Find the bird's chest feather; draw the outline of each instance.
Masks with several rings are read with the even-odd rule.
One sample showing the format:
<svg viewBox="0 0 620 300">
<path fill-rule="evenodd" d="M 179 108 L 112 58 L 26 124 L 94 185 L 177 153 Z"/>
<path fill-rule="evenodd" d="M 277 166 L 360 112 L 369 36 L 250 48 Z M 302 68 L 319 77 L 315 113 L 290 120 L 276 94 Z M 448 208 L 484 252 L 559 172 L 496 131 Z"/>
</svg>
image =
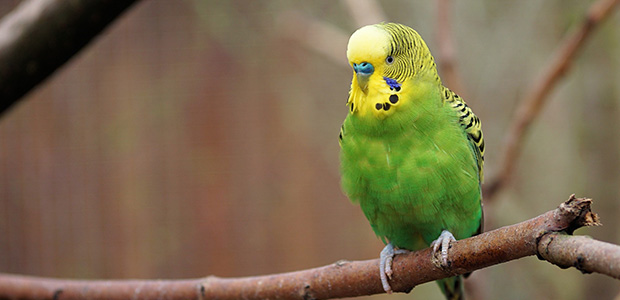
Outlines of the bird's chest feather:
<svg viewBox="0 0 620 300">
<path fill-rule="evenodd" d="M 378 136 L 352 130 L 343 145 L 341 154 L 343 187 L 348 196 L 360 205 L 377 235 L 387 238 L 392 241 L 401 239 L 405 248 L 417 248 L 419 243 L 427 243 L 429 239 L 434 239 L 442 229 L 450 229 L 456 231 L 456 235 L 462 234 L 456 226 L 462 218 L 476 219 L 471 216 L 479 213 L 479 184 L 475 162 L 464 135 L 458 127 L 447 122 L 440 127 L 431 127 L 427 128 L 414 124 L 400 132 Z M 462 235 L 471 234 L 463 231 Z"/>
<path fill-rule="evenodd" d="M 350 149 L 343 149 L 344 160 L 350 169 L 354 170 L 351 175 L 361 194 L 359 200 L 362 205 L 373 205 L 385 207 L 393 207 L 396 212 L 404 207 L 411 208 L 422 205 L 431 191 L 441 185 L 449 184 L 449 179 L 444 176 L 452 170 L 460 167 L 453 151 L 448 152 L 424 133 L 417 133 L 412 130 L 393 137 L 360 137 L 351 142 Z"/>
</svg>

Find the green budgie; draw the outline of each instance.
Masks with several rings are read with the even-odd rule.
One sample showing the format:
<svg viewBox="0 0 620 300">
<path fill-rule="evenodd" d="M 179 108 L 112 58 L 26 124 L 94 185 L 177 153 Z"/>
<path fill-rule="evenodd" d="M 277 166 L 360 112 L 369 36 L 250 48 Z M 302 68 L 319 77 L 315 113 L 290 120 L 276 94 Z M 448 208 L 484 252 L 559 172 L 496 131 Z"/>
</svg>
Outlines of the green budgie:
<svg viewBox="0 0 620 300">
<path fill-rule="evenodd" d="M 359 203 L 373 230 L 387 244 L 381 253 L 380 273 L 384 290 L 390 294 L 391 263 L 394 255 L 406 250 L 419 250 L 432 245 L 434 253 L 440 251 L 442 265 L 447 265 L 450 242 L 472 236 L 482 231 L 482 206 L 480 185 L 483 179 L 484 142 L 480 121 L 460 97 L 443 85 L 438 75 L 435 62 L 427 46 L 418 33 L 407 26 L 393 23 L 381 23 L 360 28 L 350 38 L 347 51 L 348 60 L 354 71 L 348 102 L 349 111 L 340 132 L 342 187 L 347 196 L 355 203 Z M 463 299 L 462 275 L 438 281 L 441 289 L 448 299 Z"/>
</svg>

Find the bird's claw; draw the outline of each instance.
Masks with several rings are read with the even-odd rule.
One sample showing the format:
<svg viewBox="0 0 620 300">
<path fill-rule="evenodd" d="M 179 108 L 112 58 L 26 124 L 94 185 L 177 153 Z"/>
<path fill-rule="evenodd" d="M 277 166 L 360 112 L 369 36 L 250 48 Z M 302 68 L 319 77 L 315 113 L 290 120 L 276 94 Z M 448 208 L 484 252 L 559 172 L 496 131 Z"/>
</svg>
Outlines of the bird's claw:
<svg viewBox="0 0 620 300">
<path fill-rule="evenodd" d="M 393 271 L 392 267 L 393 259 L 396 254 L 401 254 L 409 252 L 409 251 L 402 249 L 395 249 L 391 243 L 388 243 L 381 252 L 380 257 L 380 275 L 383 288 L 386 293 L 390 294 L 392 293 L 392 289 L 388 281 L 388 280 L 392 279 Z"/>
<path fill-rule="evenodd" d="M 388 243 L 380 253 L 380 275 L 383 288 L 385 292 L 389 294 L 393 292 L 387 278 L 391 278 L 393 272 L 391 267 L 394 255 L 394 248 L 392 244 Z"/>
<path fill-rule="evenodd" d="M 450 266 L 448 259 L 448 250 L 452 241 L 456 241 L 453 235 L 447 230 L 443 230 L 440 235 L 436 240 L 431 243 L 433 250 L 432 252 L 433 262 L 436 266 L 442 268 L 446 268 Z M 441 246 L 441 252 L 438 251 Z"/>
</svg>

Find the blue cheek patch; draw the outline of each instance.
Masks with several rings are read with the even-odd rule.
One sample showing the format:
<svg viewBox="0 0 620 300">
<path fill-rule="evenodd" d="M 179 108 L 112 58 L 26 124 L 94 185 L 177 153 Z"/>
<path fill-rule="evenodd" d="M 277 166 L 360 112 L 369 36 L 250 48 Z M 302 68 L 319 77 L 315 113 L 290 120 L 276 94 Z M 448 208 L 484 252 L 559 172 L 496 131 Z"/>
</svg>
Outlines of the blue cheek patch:
<svg viewBox="0 0 620 300">
<path fill-rule="evenodd" d="M 399 92 L 401 88 L 401 85 L 395 80 L 387 77 L 383 77 L 385 81 L 388 85 L 390 88 L 390 90 L 394 90 L 397 92 Z"/>
</svg>

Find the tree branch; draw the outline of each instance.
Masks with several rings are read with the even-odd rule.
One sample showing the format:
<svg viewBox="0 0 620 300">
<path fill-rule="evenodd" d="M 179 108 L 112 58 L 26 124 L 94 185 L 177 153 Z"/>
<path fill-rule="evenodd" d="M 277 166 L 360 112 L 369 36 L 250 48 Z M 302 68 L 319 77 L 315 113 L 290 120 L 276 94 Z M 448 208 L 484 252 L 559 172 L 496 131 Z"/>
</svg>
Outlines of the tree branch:
<svg viewBox="0 0 620 300">
<path fill-rule="evenodd" d="M 452 8 L 452 2 L 449 0 L 437 0 L 436 3 L 437 16 L 436 27 L 437 29 L 436 34 L 438 50 L 437 55 L 437 63 L 440 75 L 445 85 L 458 94 L 464 99 L 468 99 L 458 72 L 456 62 L 456 49 L 454 46 L 452 30 L 452 18 L 451 14 Z"/>
<path fill-rule="evenodd" d="M 282 13 L 279 17 L 279 25 L 280 33 L 285 37 L 294 40 L 308 49 L 315 51 L 334 63 L 346 67 L 350 67 L 342 50 L 347 48 L 348 36 L 342 30 L 330 24 L 303 13 L 295 11 L 289 11 Z"/>
<path fill-rule="evenodd" d="M 349 36 L 352 32 L 346 32 L 339 28 L 327 22 L 318 19 L 302 12 L 290 10 L 281 14 L 279 18 L 279 26 L 280 32 L 284 37 L 292 39 L 305 47 L 322 55 L 332 62 L 343 67 L 350 68 L 343 52 L 347 47 Z M 357 28 L 367 25 L 387 21 L 387 18 L 380 4 L 375 0 L 342 0 L 341 2 L 353 19 Z"/>
<path fill-rule="evenodd" d="M 0 23 L 0 100 L 0 114 L 52 73 L 86 45 L 108 25 L 136 0 L 78 0 L 74 1 L 56 0 L 31 0 L 23 2 L 12 12 L 3 18 Z"/>
<path fill-rule="evenodd" d="M 595 272 L 607 275 L 620 280 L 620 252 L 617 245 L 598 241 L 586 236 L 572 236 L 562 233 L 544 234 L 539 243 L 538 252 L 542 258 L 555 264 L 562 268 L 575 267 L 583 273 L 590 273 Z"/>
<path fill-rule="evenodd" d="M 553 55 L 551 62 L 535 80 L 520 102 L 506 137 L 503 158 L 498 174 L 483 187 L 485 199 L 492 199 L 497 192 L 506 185 L 512 174 L 518 157 L 522 149 L 523 139 L 532 122 L 539 114 L 548 96 L 563 76 L 568 72 L 575 57 L 595 28 L 608 17 L 620 0 L 600 0 L 592 4 L 580 28 L 574 33 L 566 38 Z"/>
<path fill-rule="evenodd" d="M 340 261 L 327 266 L 295 272 L 262 276 L 239 278 L 227 278 L 211 277 L 182 280 L 63 280 L 4 274 L 0 274 L 0 299 L 140 299 L 322 299 L 357 296 L 383 293 L 378 270 L 378 259 L 362 261 Z M 620 279 L 620 247 L 586 238 L 570 236 L 560 232 L 572 233 L 576 229 L 583 226 L 599 225 L 597 217 L 590 209 L 591 199 L 575 198 L 573 194 L 569 200 L 563 203 L 556 209 L 524 222 L 504 227 L 470 238 L 454 242 L 450 250 L 450 268 L 444 270 L 433 263 L 430 249 L 399 255 L 394 259 L 394 275 L 391 284 L 395 291 L 408 292 L 416 285 L 460 274 L 531 255 L 536 255 L 562 267 L 574 266 L 585 272 L 598 272 Z"/>
<path fill-rule="evenodd" d="M 341 1 L 349 13 L 358 28 L 363 26 L 383 22 L 387 22 L 388 19 L 381 5 L 375 0 L 343 0 Z"/>
</svg>

